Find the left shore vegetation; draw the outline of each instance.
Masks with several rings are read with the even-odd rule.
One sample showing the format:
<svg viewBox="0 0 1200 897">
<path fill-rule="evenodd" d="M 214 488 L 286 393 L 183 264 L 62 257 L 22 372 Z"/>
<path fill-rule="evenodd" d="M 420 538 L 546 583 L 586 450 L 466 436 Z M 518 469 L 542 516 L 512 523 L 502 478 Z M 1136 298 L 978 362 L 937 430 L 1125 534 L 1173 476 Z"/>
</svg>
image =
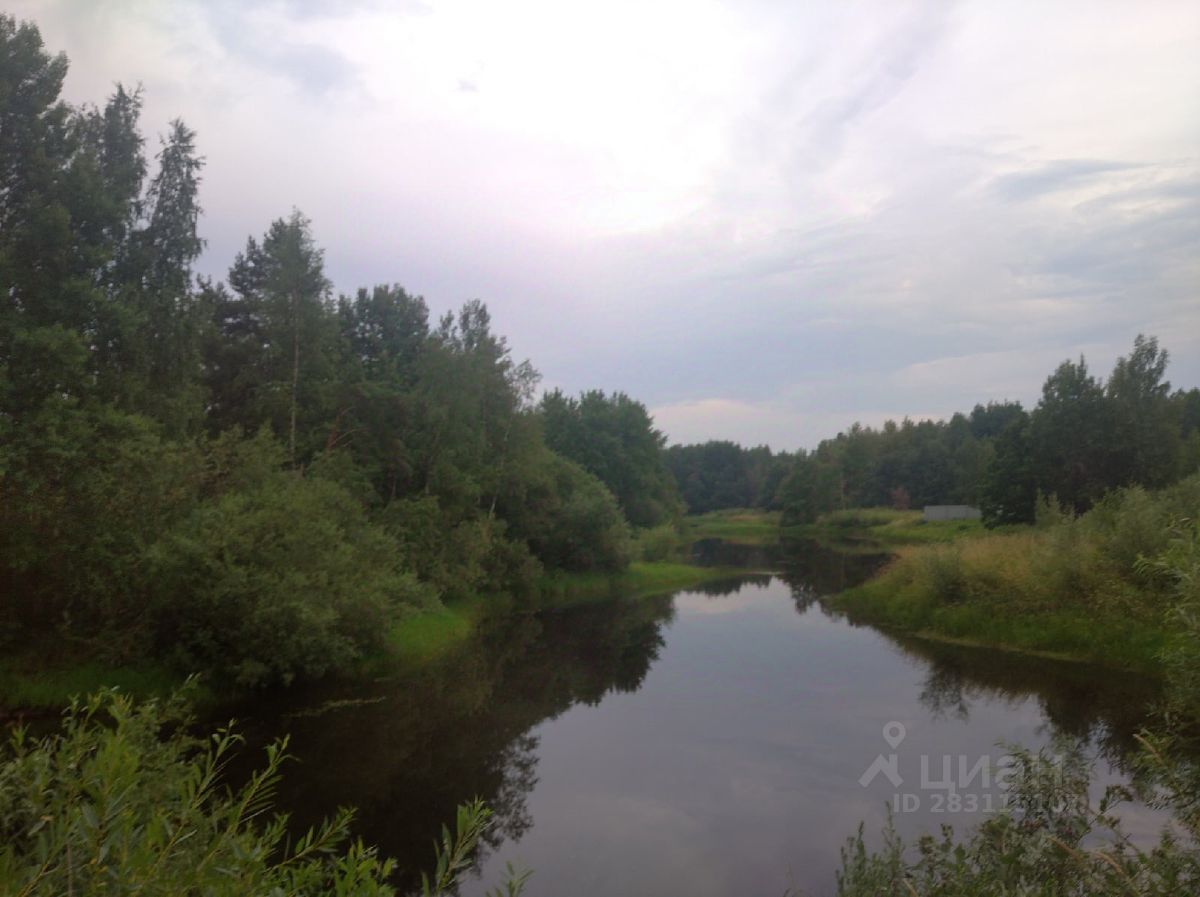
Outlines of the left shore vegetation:
<svg viewBox="0 0 1200 897">
<path fill-rule="evenodd" d="M 204 162 L 194 133 L 179 119 L 151 146 L 138 128 L 142 93 L 119 85 L 101 106 L 67 104 L 59 97 L 69 60 L 46 50 L 36 25 L 0 15 L 0 289 L 0 641 L 5 647 L 0 683 L 42 682 L 24 694 L 48 704 L 108 681 L 125 681 L 136 691 L 167 692 L 187 674 L 200 672 L 210 690 L 278 685 L 352 671 L 362 658 L 400 649 L 387 636 L 412 615 L 491 595 L 531 601 L 547 578 L 623 574 L 645 540 L 638 533 L 676 527 L 682 512 L 658 432 L 643 405 L 622 394 L 534 395 L 539 376 L 529 363 L 515 359 L 479 300 L 432 320 L 425 300 L 394 283 L 334 295 L 310 221 L 295 209 L 247 239 L 222 281 L 197 277 L 192 268 L 204 245 L 198 230 Z"/>
</svg>

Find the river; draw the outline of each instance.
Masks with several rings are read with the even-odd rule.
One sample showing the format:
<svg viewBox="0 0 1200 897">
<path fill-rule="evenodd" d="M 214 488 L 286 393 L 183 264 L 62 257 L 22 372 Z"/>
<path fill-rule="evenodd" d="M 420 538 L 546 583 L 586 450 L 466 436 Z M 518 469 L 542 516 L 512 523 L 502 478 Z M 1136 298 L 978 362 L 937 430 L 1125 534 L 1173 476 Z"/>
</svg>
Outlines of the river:
<svg viewBox="0 0 1200 897">
<path fill-rule="evenodd" d="M 253 745 L 286 731 L 297 761 L 287 767 L 279 802 L 304 826 L 344 803 L 359 807 L 355 831 L 409 870 L 400 883 L 410 886 L 414 870 L 431 866 L 433 838 L 459 802 L 481 795 L 495 811 L 496 821 L 463 896 L 481 895 L 501 879 L 506 863 L 534 870 L 526 895 L 761 895 L 833 893 L 840 849 L 861 822 L 874 844 L 891 805 L 899 831 L 909 834 L 978 821 L 1004 799 L 993 776 L 1004 767 L 1002 742 L 1040 748 L 1060 733 L 1085 738 L 1097 759 L 1097 789 L 1121 778 L 1121 765 L 1153 694 L 1130 677 L 1080 665 L 895 637 L 827 612 L 819 598 L 869 575 L 882 558 L 874 553 L 830 551 L 811 544 L 761 549 L 707 543 L 696 548 L 703 561 L 746 565 L 747 575 L 670 596 L 614 601 L 539 614 L 508 614 L 487 621 L 475 639 L 445 662 L 416 674 L 263 702 L 244 709 L 242 727 Z M 1126 818 L 1135 832 L 1155 824 L 1152 815 L 1135 810 Z"/>
</svg>

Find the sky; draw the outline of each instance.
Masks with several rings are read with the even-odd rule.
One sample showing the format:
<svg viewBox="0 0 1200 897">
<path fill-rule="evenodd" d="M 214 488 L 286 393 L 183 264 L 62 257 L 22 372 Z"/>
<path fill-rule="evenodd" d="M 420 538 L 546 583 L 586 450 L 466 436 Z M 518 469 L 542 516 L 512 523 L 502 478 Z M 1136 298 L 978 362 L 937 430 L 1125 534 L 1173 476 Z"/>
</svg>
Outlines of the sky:
<svg viewBox="0 0 1200 897">
<path fill-rule="evenodd" d="M 1193 1 L 877 2 L 462 0 L 9 0 L 8 11 L 39 24 L 48 48 L 72 60 L 64 95 L 73 102 L 102 102 L 117 82 L 143 85 L 149 150 L 176 116 L 196 130 L 204 168 L 201 272 L 221 277 L 246 239 L 297 207 L 309 216 L 337 290 L 393 281 L 426 298 L 435 315 L 479 297 L 519 358 L 531 358 L 546 388 L 621 390 L 646 403 L 671 441 L 731 440 L 783 449 L 810 447 L 853 423 L 950 414 L 990 399 L 1035 403 L 1044 379 L 1060 361 L 1082 355 L 1103 376 L 1139 332 L 1156 335 L 1173 356 L 1168 375 L 1176 387 L 1200 385 L 1200 5 Z"/>
</svg>

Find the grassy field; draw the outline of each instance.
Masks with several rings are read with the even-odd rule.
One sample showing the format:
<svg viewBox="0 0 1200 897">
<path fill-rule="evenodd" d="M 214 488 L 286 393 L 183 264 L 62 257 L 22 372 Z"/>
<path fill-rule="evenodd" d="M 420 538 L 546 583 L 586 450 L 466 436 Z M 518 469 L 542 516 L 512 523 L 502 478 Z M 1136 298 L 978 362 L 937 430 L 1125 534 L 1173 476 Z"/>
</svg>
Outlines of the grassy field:
<svg viewBox="0 0 1200 897">
<path fill-rule="evenodd" d="M 387 636 L 387 650 L 384 656 L 371 659 L 368 664 L 372 670 L 396 664 L 397 660 L 407 666 L 428 663 L 444 655 L 471 636 L 487 604 L 487 599 L 481 596 L 471 596 L 455 601 L 450 601 L 436 611 L 414 612 L 406 615 L 392 625 Z"/>
</svg>

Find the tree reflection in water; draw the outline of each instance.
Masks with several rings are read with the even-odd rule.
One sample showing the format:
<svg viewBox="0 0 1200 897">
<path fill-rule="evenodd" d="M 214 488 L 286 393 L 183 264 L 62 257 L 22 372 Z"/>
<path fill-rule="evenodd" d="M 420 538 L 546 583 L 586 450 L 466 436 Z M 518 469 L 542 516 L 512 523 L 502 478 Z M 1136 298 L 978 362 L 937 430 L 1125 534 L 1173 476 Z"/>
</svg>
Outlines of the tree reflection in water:
<svg viewBox="0 0 1200 897">
<path fill-rule="evenodd" d="M 358 807 L 357 832 L 401 863 L 397 886 L 410 889 L 432 859 L 432 842 L 442 824 L 454 818 L 455 806 L 478 795 L 492 807 L 496 821 L 477 859 L 525 836 L 533 824 L 527 801 L 538 780 L 539 726 L 579 704 L 597 704 L 613 692 L 637 692 L 664 647 L 664 628 L 675 616 L 672 596 L 598 603 L 559 611 L 499 614 L 484 620 L 473 639 L 432 667 L 389 679 L 267 698 L 244 709 L 249 743 L 262 744 L 281 733 L 292 733 L 290 750 L 300 761 L 286 772 L 279 799 L 298 829 L 309 826 L 343 803 Z M 900 651 L 925 669 L 920 701 L 935 719 L 968 720 L 976 702 L 1037 700 L 1054 730 L 1089 738 L 1114 766 L 1122 767 L 1152 696 L 1135 679 L 1081 665 L 884 634 Z M 798 613 L 830 613 L 820 599 L 866 579 L 888 558 L 875 550 L 837 551 L 812 543 L 787 543 L 774 546 L 706 547 L 707 556 L 724 567 L 731 559 L 721 552 L 732 551 L 760 572 L 695 588 L 716 602 L 735 594 L 748 583 L 765 587 L 775 575 L 788 585 Z M 250 766 L 258 759 L 254 751 L 245 751 Z"/>
<path fill-rule="evenodd" d="M 249 746 L 239 762 L 252 769 L 260 747 L 280 733 L 291 733 L 290 752 L 300 761 L 285 770 L 279 801 L 300 831 L 345 804 L 358 807 L 355 829 L 401 865 L 396 885 L 411 889 L 431 862 L 433 841 L 442 823 L 453 819 L 457 804 L 479 795 L 492 808 L 495 821 L 476 860 L 508 840 L 518 841 L 533 824 L 525 800 L 537 782 L 538 739 L 533 729 L 579 703 L 597 704 L 610 692 L 636 692 L 664 645 L 662 629 L 674 616 L 671 595 L 534 614 L 506 614 L 487 619 L 470 642 L 432 668 L 366 685 L 331 686 L 304 694 L 275 696 L 240 709 Z"/>
</svg>

